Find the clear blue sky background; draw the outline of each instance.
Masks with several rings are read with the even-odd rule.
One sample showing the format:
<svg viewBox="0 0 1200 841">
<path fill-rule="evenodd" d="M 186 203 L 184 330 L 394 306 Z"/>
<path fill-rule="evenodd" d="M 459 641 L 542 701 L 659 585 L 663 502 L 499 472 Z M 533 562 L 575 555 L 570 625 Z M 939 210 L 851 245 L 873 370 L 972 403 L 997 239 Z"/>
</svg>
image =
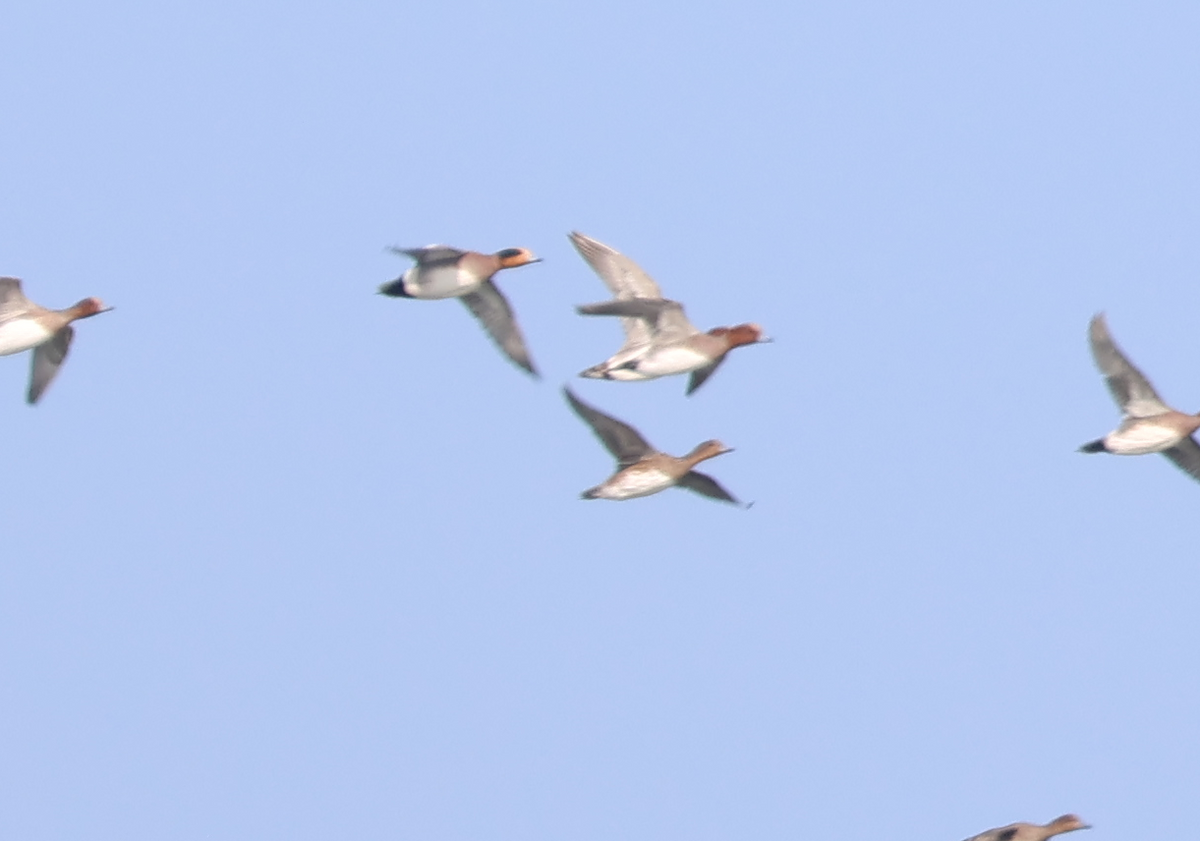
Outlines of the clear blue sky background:
<svg viewBox="0 0 1200 841">
<path fill-rule="evenodd" d="M 32 299 L 54 307 L 97 294 L 117 309 L 79 325 L 73 354 L 39 408 L 23 405 L 26 358 L 0 358 L 0 416 L 7 439 L 0 595 L 0 837 L 19 839 L 688 839 L 956 840 L 990 826 L 1075 811 L 1097 825 L 1088 839 L 1181 839 L 1193 834 L 1200 775 L 1200 565 L 1196 541 L 1200 487 L 1161 458 L 1082 457 L 1074 447 L 1112 429 L 1118 416 L 1086 351 L 1087 318 L 1105 309 L 1116 337 L 1180 409 L 1200 410 L 1199 10 L 1193 3 L 949 2 L 538 3 L 18 2 L 5 5 L 0 83 L 0 273 L 21 276 Z M 565 239 L 576 228 L 633 255 L 703 327 L 759 320 L 777 343 L 742 350 L 691 400 L 680 378 L 636 385 L 572 380 L 579 394 L 676 453 L 714 436 L 737 448 L 708 469 L 755 508 L 745 512 L 678 491 L 619 505 L 576 497 L 609 474 L 612 461 L 563 403 L 558 386 L 617 347 L 618 325 L 571 311 L 605 292 Z M 436 242 L 483 250 L 528 246 L 546 262 L 500 275 L 546 378 L 538 384 L 503 360 L 458 303 L 390 300 L 373 293 L 408 264 L 383 249 Z"/>
</svg>

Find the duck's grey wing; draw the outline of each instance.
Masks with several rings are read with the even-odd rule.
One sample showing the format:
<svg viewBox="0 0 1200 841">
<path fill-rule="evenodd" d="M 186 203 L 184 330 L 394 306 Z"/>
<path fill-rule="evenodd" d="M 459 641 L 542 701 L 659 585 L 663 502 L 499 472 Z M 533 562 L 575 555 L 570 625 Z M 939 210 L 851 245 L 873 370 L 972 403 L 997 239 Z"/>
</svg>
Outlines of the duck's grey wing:
<svg viewBox="0 0 1200 841">
<path fill-rule="evenodd" d="M 65 325 L 47 341 L 33 349 L 29 384 L 27 394 L 27 402 L 31 405 L 36 404 L 48 386 L 53 381 L 68 353 L 74 334 L 73 328 L 69 325 Z"/>
<path fill-rule="evenodd" d="M 653 332 L 657 311 L 642 312 L 642 308 L 634 307 L 639 315 L 627 315 L 622 311 L 610 311 L 610 305 L 621 304 L 642 304 L 648 299 L 626 299 L 576 306 L 577 312 L 582 315 L 616 315 L 621 316 L 620 320 L 625 334 L 625 343 L 618 353 L 647 346 L 650 342 Z"/>
<path fill-rule="evenodd" d="M 602 280 L 616 299 L 646 298 L 661 299 L 662 295 L 657 283 L 632 260 L 609 246 L 578 232 L 571 232 L 570 239 L 577 251 Z M 626 338 L 622 352 L 649 343 L 651 335 L 651 323 L 634 317 L 621 317 L 621 323 Z"/>
<path fill-rule="evenodd" d="M 700 332 L 687 318 L 680 303 L 669 299 L 633 298 L 635 299 L 617 300 L 577 306 L 577 312 L 586 315 L 614 315 L 629 319 L 637 319 L 652 325 L 653 341 L 667 343 L 685 338 Z"/>
<path fill-rule="evenodd" d="M 1194 438 L 1190 436 L 1162 453 L 1195 479 L 1200 480 L 1200 446 Z"/>
<path fill-rule="evenodd" d="M 577 398 L 570 389 L 564 387 L 563 392 L 572 408 L 592 429 L 605 447 L 622 466 L 628 466 L 655 452 L 654 448 L 632 427 L 598 410 Z"/>
<path fill-rule="evenodd" d="M 524 338 L 516 322 L 512 309 L 493 281 L 487 280 L 473 291 L 459 297 L 472 313 L 481 323 L 504 354 L 519 366 L 534 376 L 538 376 L 527 350 Z"/>
<path fill-rule="evenodd" d="M 1104 375 L 1109 389 L 1117 403 L 1126 415 L 1136 418 L 1157 416 L 1170 410 L 1163 402 L 1148 380 L 1126 357 L 1111 337 L 1103 314 L 1098 314 L 1092 318 L 1089 327 L 1089 342 L 1096 365 Z"/>
<path fill-rule="evenodd" d="M 690 396 L 694 392 L 713 374 L 726 358 L 724 353 L 708 365 L 693 371 L 690 375 L 686 394 Z"/>
<path fill-rule="evenodd" d="M 29 300 L 24 296 L 20 279 L 4 276 L 0 281 L 0 322 L 16 317 L 28 311 L 31 305 Z"/>
<path fill-rule="evenodd" d="M 677 481 L 677 485 L 707 497 L 737 505 L 743 504 L 727 491 L 711 477 L 699 471 L 692 470 L 685 474 Z"/>
<path fill-rule="evenodd" d="M 662 298 L 661 292 L 656 282 L 631 259 L 607 245 L 578 232 L 573 232 L 568 236 L 577 251 L 607 286 L 616 298 Z"/>
<path fill-rule="evenodd" d="M 629 299 L 618 299 L 577 306 L 577 312 L 584 315 L 611 315 L 637 318 L 653 324 L 657 323 L 665 311 L 672 308 L 679 309 L 680 305 L 676 302 L 659 298 L 631 298 Z"/>
<path fill-rule="evenodd" d="M 452 263 L 460 259 L 465 252 L 459 249 L 443 245 L 432 245 L 423 247 L 407 249 L 395 247 L 390 248 L 391 252 L 412 257 L 419 265 L 426 266 L 441 263 Z"/>
</svg>

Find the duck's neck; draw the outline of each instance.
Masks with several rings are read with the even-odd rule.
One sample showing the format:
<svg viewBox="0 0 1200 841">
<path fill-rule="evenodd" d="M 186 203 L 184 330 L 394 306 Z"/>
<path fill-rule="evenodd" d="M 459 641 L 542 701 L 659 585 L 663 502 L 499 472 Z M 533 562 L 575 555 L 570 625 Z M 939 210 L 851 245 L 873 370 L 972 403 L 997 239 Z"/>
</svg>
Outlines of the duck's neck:
<svg viewBox="0 0 1200 841">
<path fill-rule="evenodd" d="M 710 443 L 706 442 L 695 447 L 691 452 L 684 456 L 684 460 L 688 463 L 689 467 L 693 467 L 702 462 L 718 455 L 724 451 L 721 448 Z"/>
<path fill-rule="evenodd" d="M 93 299 L 88 298 L 80 301 L 70 307 L 57 311 L 69 322 L 88 317 L 97 314 L 100 310 L 96 303 Z"/>
</svg>

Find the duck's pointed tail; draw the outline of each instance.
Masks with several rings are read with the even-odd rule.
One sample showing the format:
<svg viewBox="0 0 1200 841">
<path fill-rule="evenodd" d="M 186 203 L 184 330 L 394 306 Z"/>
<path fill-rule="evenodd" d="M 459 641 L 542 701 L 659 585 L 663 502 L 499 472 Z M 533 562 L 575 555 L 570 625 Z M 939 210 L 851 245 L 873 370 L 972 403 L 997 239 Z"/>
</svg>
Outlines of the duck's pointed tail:
<svg viewBox="0 0 1200 841">
<path fill-rule="evenodd" d="M 578 376 L 585 378 L 600 379 L 609 379 L 608 370 L 605 363 L 600 363 L 580 372 Z"/>
<path fill-rule="evenodd" d="M 1103 438 L 1084 444 L 1078 448 L 1079 452 L 1092 454 L 1102 452 L 1106 452 L 1106 449 Z"/>
</svg>

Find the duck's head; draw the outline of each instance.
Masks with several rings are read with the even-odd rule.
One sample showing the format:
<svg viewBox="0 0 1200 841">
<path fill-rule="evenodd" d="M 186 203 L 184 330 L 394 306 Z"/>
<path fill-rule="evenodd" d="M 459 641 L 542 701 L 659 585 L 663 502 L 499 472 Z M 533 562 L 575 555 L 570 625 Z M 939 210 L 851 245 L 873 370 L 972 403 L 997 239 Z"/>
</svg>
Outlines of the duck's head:
<svg viewBox="0 0 1200 841">
<path fill-rule="evenodd" d="M 100 313 L 109 311 L 113 308 L 105 305 L 99 298 L 94 297 L 90 297 L 82 300 L 77 303 L 70 309 L 72 320 L 76 320 L 93 316 Z"/>
<path fill-rule="evenodd" d="M 512 268 L 536 262 L 540 262 L 541 258 L 536 257 L 532 252 L 527 249 L 521 248 L 508 248 L 497 252 L 494 256 L 498 259 L 501 268 Z"/>
<path fill-rule="evenodd" d="M 1091 828 L 1091 826 L 1085 823 L 1077 815 L 1071 814 L 1066 814 L 1055 819 L 1047 826 L 1057 834 L 1083 829 Z"/>
<path fill-rule="evenodd" d="M 691 453 L 691 457 L 698 461 L 709 459 L 733 451 L 733 448 L 726 446 L 720 441 L 715 439 L 711 439 L 696 446 Z"/>
<path fill-rule="evenodd" d="M 710 330 L 708 334 L 725 339 L 728 344 L 728 348 L 732 348 L 755 343 L 770 342 L 770 338 L 765 336 L 763 330 L 760 325 L 753 323 L 747 323 L 729 327 L 720 327 Z"/>
</svg>

